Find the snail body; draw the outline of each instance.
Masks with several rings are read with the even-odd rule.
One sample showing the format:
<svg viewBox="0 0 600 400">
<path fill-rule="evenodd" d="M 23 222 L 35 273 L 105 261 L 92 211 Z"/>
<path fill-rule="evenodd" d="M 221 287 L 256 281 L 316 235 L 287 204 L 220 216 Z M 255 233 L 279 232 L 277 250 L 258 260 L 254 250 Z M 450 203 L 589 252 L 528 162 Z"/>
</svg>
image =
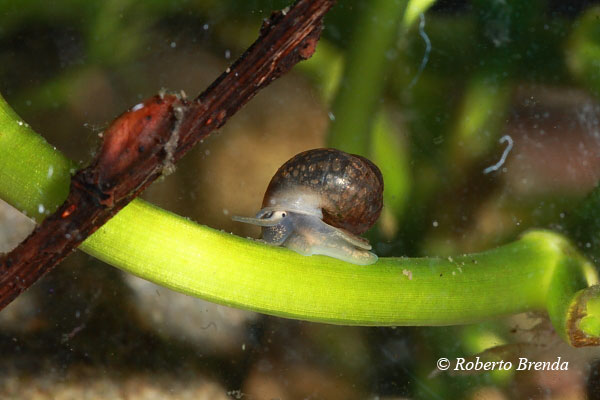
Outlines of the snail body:
<svg viewBox="0 0 600 400">
<path fill-rule="evenodd" d="M 273 245 L 284 246 L 304 255 L 322 254 L 357 264 L 371 264 L 377 260 L 377 256 L 369 251 L 371 247 L 367 240 L 358 236 L 366 231 L 375 223 L 381 212 L 383 201 L 383 179 L 381 173 L 375 164 L 363 157 L 346 153 L 335 149 L 315 149 L 300 153 L 289 160 L 280 167 L 269 184 L 264 197 L 261 209 L 254 218 L 242 217 L 233 217 L 237 221 L 262 226 L 262 240 Z"/>
</svg>

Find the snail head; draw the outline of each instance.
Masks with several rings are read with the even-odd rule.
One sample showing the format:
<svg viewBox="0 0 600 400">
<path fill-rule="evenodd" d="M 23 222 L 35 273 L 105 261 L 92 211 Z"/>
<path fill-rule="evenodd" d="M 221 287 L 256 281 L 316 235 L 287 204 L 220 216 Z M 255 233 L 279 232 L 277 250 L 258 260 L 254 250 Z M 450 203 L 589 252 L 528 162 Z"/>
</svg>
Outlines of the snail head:
<svg viewBox="0 0 600 400">
<path fill-rule="evenodd" d="M 304 213 L 295 211 L 284 210 L 273 207 L 266 207 L 259 211 L 254 218 L 250 217 L 243 217 L 235 216 L 231 219 L 240 222 L 260 226 L 262 227 L 262 239 L 268 243 L 274 245 L 282 245 L 295 230 Z"/>
</svg>

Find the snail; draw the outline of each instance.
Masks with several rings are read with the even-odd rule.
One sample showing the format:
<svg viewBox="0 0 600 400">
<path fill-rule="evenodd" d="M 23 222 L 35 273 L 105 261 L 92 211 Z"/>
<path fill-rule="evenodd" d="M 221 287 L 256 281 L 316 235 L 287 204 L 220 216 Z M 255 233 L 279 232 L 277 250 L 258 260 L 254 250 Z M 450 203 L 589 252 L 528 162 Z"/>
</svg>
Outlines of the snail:
<svg viewBox="0 0 600 400">
<path fill-rule="evenodd" d="M 371 264 L 377 261 L 377 256 L 371 252 L 371 246 L 367 240 L 359 236 L 373 226 L 381 212 L 383 201 L 383 177 L 378 167 L 366 158 L 330 148 L 320 148 L 306 151 L 298 154 L 282 165 L 277 171 L 268 186 L 262 204 L 262 208 L 254 218 L 246 217 L 232 217 L 235 221 L 262 226 L 262 240 L 272 245 L 283 246 L 304 255 L 325 255 L 356 264 Z"/>
</svg>

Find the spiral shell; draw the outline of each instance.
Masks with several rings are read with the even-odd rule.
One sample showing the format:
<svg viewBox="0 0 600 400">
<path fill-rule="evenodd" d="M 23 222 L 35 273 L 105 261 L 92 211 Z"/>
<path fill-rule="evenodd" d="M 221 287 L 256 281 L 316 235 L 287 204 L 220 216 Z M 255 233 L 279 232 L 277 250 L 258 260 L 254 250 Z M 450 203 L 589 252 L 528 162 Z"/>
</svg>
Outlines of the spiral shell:
<svg viewBox="0 0 600 400">
<path fill-rule="evenodd" d="M 371 247 L 368 241 L 358 236 L 370 228 L 380 215 L 383 203 L 383 178 L 379 169 L 366 158 L 334 149 L 323 148 L 306 151 L 295 156 L 280 167 L 270 182 L 264 197 L 261 210 L 253 217 L 233 217 L 236 221 L 262 226 L 262 240 L 273 245 L 284 246 L 304 255 L 322 254 L 357 264 L 370 264 L 376 262 L 377 256 L 370 251 Z"/>
<path fill-rule="evenodd" d="M 383 204 L 383 190 L 384 186 L 382 174 L 377 166 L 369 160 L 361 156 L 346 153 L 336 149 L 323 148 L 306 151 L 298 154 L 282 165 L 275 174 L 269 184 L 262 203 L 262 207 L 271 207 L 281 204 L 280 198 L 287 198 L 286 192 L 304 189 L 317 194 L 318 206 L 322 210 L 324 222 L 357 235 L 364 233 L 374 224 L 380 215 Z"/>
</svg>

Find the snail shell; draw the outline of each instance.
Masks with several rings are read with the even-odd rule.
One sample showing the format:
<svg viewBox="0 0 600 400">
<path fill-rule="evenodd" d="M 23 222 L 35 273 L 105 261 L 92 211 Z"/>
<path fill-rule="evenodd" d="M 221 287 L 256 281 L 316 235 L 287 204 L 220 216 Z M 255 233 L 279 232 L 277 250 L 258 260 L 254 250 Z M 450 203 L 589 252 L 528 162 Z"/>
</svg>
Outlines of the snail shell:
<svg viewBox="0 0 600 400">
<path fill-rule="evenodd" d="M 383 201 L 383 180 L 380 170 L 370 161 L 363 157 L 346 153 L 335 149 L 315 149 L 300 153 L 281 166 L 269 184 L 264 197 L 261 209 L 254 218 L 234 217 L 236 221 L 262 226 L 262 239 L 270 244 L 284 246 L 305 255 L 322 254 L 358 264 L 369 264 L 377 261 L 377 256 L 369 251 L 371 247 L 366 240 L 358 236 L 366 231 L 375 223 L 381 212 Z"/>
</svg>

